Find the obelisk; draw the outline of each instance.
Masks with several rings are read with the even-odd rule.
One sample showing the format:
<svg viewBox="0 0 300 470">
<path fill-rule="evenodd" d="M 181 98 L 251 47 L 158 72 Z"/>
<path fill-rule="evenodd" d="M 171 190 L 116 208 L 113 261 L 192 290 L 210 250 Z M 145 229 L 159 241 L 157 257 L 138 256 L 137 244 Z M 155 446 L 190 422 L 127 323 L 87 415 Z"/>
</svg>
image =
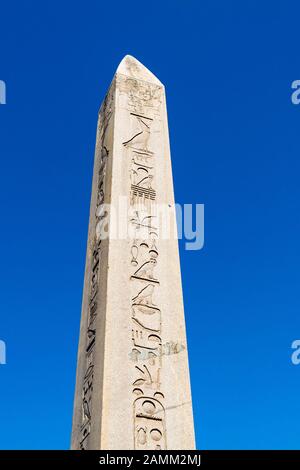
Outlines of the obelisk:
<svg viewBox="0 0 300 470">
<path fill-rule="evenodd" d="M 95 155 L 80 332 L 72 436 L 72 449 L 170 450 L 195 448 L 193 420 L 179 256 L 177 238 L 160 233 L 160 209 L 164 208 L 163 220 L 175 220 L 175 210 L 164 85 L 133 56 L 126 56 L 120 63 L 99 113 Z M 116 219 L 122 222 L 123 229 L 116 232 Z M 128 229 L 124 236 L 124 225 Z M 124 200 L 128 207 L 124 210 Z"/>
</svg>

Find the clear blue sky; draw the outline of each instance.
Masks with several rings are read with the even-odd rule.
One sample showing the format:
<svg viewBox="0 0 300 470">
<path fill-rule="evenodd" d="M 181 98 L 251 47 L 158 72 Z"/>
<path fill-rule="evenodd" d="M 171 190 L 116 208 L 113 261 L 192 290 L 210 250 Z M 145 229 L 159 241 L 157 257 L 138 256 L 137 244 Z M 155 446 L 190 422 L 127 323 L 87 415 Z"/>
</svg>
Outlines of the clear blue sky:
<svg viewBox="0 0 300 470">
<path fill-rule="evenodd" d="M 13 0 L 1 4 L 0 42 L 1 46 L 0 79 L 7 82 L 7 105 L 0 107 L 1 275 L 0 338 L 7 342 L 7 365 L 0 367 L 0 449 L 47 449 L 69 448 L 77 348 L 97 111 L 118 64 L 125 54 L 135 55 L 166 84 L 176 198 L 179 203 L 205 203 L 205 248 L 197 252 L 181 251 L 182 269 L 197 442 L 200 449 L 300 448 L 299 434 L 300 406 L 299 396 L 300 366 L 293 366 L 290 360 L 292 340 L 300 338 L 300 297 L 299 293 L 300 237 L 300 107 L 290 103 L 291 82 L 300 78 L 299 43 L 300 5 L 295 1 L 178 1 L 126 2 Z"/>
</svg>

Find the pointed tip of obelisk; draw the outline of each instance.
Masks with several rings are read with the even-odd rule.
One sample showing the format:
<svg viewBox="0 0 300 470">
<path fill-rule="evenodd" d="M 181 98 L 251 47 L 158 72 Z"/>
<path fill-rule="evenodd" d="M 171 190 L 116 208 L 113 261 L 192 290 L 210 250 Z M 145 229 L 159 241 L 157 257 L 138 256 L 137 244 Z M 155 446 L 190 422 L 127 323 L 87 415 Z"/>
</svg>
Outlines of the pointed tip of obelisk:
<svg viewBox="0 0 300 470">
<path fill-rule="evenodd" d="M 148 69 L 140 62 L 134 57 L 130 55 L 126 55 L 122 60 L 119 65 L 116 72 L 127 76 L 133 78 L 153 83 L 162 86 L 162 84 L 158 78 Z"/>
</svg>

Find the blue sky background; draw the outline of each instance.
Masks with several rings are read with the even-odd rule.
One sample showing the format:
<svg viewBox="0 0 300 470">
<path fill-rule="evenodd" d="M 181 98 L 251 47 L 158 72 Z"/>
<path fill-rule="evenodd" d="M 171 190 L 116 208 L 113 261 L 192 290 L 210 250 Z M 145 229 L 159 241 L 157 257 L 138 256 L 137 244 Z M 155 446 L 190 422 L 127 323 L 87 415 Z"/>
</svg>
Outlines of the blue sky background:
<svg viewBox="0 0 300 470">
<path fill-rule="evenodd" d="M 300 4 L 295 1 L 165 1 L 161 2 L 37 1 L 1 2 L 1 42 L 0 79 L 7 82 L 7 105 L 0 106 L 1 302 L 0 338 L 7 342 L 7 365 L 0 367 L 0 449 L 61 449 L 69 447 L 93 157 L 98 108 L 119 62 L 126 53 L 135 55 L 166 84 L 176 200 L 180 203 L 205 203 L 205 248 L 197 252 L 187 252 L 180 246 L 197 443 L 199 449 L 299 449 L 300 402 L 299 398 L 300 368 L 291 364 L 291 342 L 300 337 L 299 295 L 300 219 L 300 107 L 291 103 L 291 82 L 300 78 L 299 45 Z"/>
</svg>

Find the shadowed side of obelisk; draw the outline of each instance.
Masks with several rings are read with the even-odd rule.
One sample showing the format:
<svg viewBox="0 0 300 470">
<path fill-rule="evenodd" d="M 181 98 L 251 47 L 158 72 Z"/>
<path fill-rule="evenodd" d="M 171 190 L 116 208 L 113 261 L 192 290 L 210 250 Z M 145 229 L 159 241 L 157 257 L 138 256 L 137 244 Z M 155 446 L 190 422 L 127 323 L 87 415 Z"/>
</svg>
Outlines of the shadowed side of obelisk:
<svg viewBox="0 0 300 470">
<path fill-rule="evenodd" d="M 105 326 L 106 318 L 108 254 L 109 240 L 101 238 L 101 226 L 107 219 L 107 215 L 104 209 L 106 204 L 110 205 L 111 195 L 112 165 L 114 120 L 115 108 L 115 78 L 112 83 L 100 108 L 97 127 L 90 209 L 86 258 L 79 341 L 77 363 L 76 385 L 74 403 L 71 449 L 100 449 L 101 421 L 103 401 L 105 341 Z"/>
</svg>

